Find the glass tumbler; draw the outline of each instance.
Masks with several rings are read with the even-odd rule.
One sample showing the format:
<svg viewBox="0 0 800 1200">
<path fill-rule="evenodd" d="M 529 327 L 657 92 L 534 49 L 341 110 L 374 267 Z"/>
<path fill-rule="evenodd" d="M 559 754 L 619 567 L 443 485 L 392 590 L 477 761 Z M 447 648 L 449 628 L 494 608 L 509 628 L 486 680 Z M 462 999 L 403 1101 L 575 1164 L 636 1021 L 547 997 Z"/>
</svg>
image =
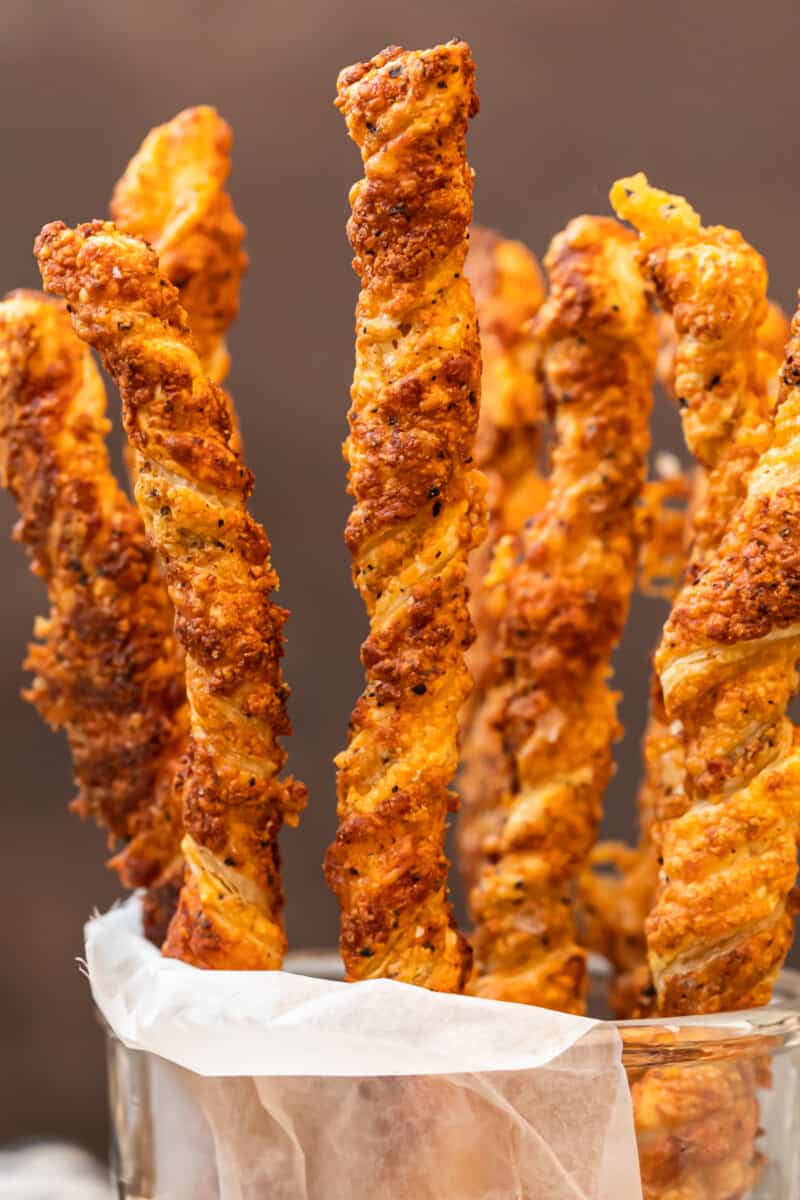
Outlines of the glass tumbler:
<svg viewBox="0 0 800 1200">
<path fill-rule="evenodd" d="M 630 1084 L 644 1200 L 800 1200 L 800 972 L 783 971 L 771 1005 L 763 1009 L 698 1017 L 617 1022 L 623 1045 L 623 1061 Z M 150 1054 L 128 1049 L 107 1030 L 112 1175 L 119 1200 L 183 1200 L 179 1183 L 156 1179 L 154 1137 L 159 1115 Z M 323 978 L 341 978 L 341 967 L 335 954 L 289 955 L 287 970 Z M 591 960 L 590 1012 L 602 1016 L 607 969 L 600 960 Z M 185 1200 L 207 1200 L 192 1183 Z M 507 1200 L 539 1200 L 524 1190 Z M 595 1200 L 624 1200 L 628 1197 L 599 1197 Z"/>
</svg>

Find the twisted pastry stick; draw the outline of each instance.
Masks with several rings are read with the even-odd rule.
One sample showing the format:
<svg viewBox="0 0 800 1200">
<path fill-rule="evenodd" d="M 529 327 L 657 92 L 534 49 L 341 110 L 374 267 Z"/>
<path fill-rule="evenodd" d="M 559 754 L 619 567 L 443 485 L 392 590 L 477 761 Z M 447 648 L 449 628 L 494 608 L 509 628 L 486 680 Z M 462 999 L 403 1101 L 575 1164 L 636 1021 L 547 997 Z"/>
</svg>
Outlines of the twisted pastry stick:
<svg viewBox="0 0 800 1200">
<path fill-rule="evenodd" d="M 597 848 L 596 863 L 617 864 L 619 878 L 597 877 L 583 880 L 584 901 L 593 909 L 588 945 L 607 955 L 618 972 L 611 998 L 615 1014 L 624 1017 L 644 1017 L 653 1012 L 656 997 L 646 959 L 645 920 L 653 905 L 659 874 L 656 819 L 659 813 L 669 814 L 668 797 L 683 794 L 684 760 L 682 739 L 678 727 L 674 727 L 665 714 L 658 681 L 654 677 L 651 698 L 651 714 L 643 745 L 645 775 L 638 799 L 641 836 L 637 850 L 611 843 Z M 771 404 L 777 392 L 778 372 L 789 331 L 788 320 L 778 304 L 768 302 L 767 316 L 757 330 L 763 393 Z M 658 326 L 661 334 L 660 371 L 669 362 L 669 371 L 661 381 L 674 396 L 676 363 L 679 349 L 672 319 L 663 314 Z M 691 537 L 693 511 L 709 486 L 709 477 L 701 470 L 695 477 L 687 519 L 688 527 L 684 541 Z M 672 331 L 669 354 L 663 352 L 668 343 L 666 324 Z M 673 597 L 677 592 L 680 579 L 676 571 Z M 682 362 L 686 351 L 681 347 Z"/>
<path fill-rule="evenodd" d="M 159 276 L 157 255 L 141 241 L 119 233 L 112 224 L 96 221 L 71 230 L 58 221 L 44 228 L 35 248 L 46 287 L 68 299 L 76 332 L 98 350 L 121 391 L 125 428 L 138 453 L 137 501 L 166 577 L 176 616 L 176 631 L 184 651 L 192 733 L 183 783 L 187 877 L 164 952 L 199 966 L 250 969 L 279 967 L 285 947 L 277 836 L 285 819 L 294 824 L 306 797 L 302 785 L 276 778 L 287 757 L 277 739 L 290 731 L 285 705 L 289 693 L 279 670 L 286 613 L 269 598 L 277 583 L 265 533 L 245 510 L 253 479 L 229 446 L 228 405 L 219 389 L 203 375 L 175 288 Z"/>
<path fill-rule="evenodd" d="M 238 313 L 241 279 L 249 263 L 242 247 L 245 231 L 234 210 L 224 186 L 230 173 L 232 132 L 213 107 L 202 106 L 184 110 L 168 122 L 151 130 L 116 185 L 110 207 L 111 217 L 119 230 L 148 241 L 157 252 L 162 274 L 177 287 L 206 376 L 215 383 L 222 383 L 230 365 L 224 335 Z"/>
<path fill-rule="evenodd" d="M 110 208 L 118 229 L 150 242 L 158 253 L 161 272 L 178 288 L 205 374 L 216 383 L 222 383 L 230 366 L 224 336 L 238 312 L 240 283 L 249 261 L 242 247 L 245 230 L 235 213 L 225 186 L 231 167 L 232 131 L 213 108 L 205 106 L 184 110 L 167 123 L 151 131 L 117 183 Z M 168 926 L 169 905 L 179 888 L 182 869 L 177 861 L 159 886 L 146 899 L 146 917 L 152 928 Z M 156 787 L 149 824 L 154 829 L 181 827 L 181 794 L 176 787 Z M 126 847 L 114 861 L 121 873 L 130 870 L 126 861 L 142 854 L 141 836 Z M 240 453 L 241 441 L 233 400 L 226 391 L 232 429 L 231 446 Z M 128 473 L 135 486 L 135 448 L 126 446 Z"/>
<path fill-rule="evenodd" d="M 705 470 L 703 488 L 693 511 L 686 585 L 676 605 L 689 598 L 720 545 L 724 533 L 743 498 L 749 476 L 771 437 L 770 378 L 775 358 L 759 344 L 759 331 L 769 314 L 766 297 L 767 274 L 762 258 L 736 232 L 720 227 L 705 228 L 685 200 L 650 188 L 642 175 L 614 184 L 611 203 L 642 232 L 642 260 L 655 284 L 663 307 L 673 314 L 678 340 L 675 364 L 675 379 L 687 443 Z M 696 999 L 698 1012 L 706 1005 L 716 1008 L 723 992 L 741 1006 L 769 995 L 771 966 L 760 976 L 762 964 L 743 974 L 739 985 L 715 978 L 734 968 L 737 950 L 733 947 L 729 953 L 702 950 L 695 990 L 691 952 L 671 973 L 665 960 L 654 972 L 659 1007 L 665 1011 L 690 1011 Z M 726 790 L 735 786 L 731 780 L 741 773 L 747 780 L 748 764 L 717 761 L 721 746 L 740 755 L 747 744 L 747 722 L 737 730 L 746 740 L 743 746 L 732 741 L 737 723 L 726 716 L 727 727 L 715 731 L 706 725 L 704 745 L 689 749 L 693 737 L 656 690 L 653 723 L 676 743 L 670 752 L 676 760 L 685 755 L 686 785 L 697 801 L 727 779 Z M 662 831 L 696 810 L 683 785 L 655 796 L 655 842 L 660 845 Z M 705 849 L 695 869 L 708 870 L 715 854 Z M 649 937 L 651 969 L 660 957 Z M 754 945 L 762 947 L 772 936 L 764 931 L 760 940 L 754 933 Z M 710 763 L 694 757 L 698 753 L 713 755 Z M 712 893 L 710 886 L 699 888 L 703 898 Z M 665 861 L 662 878 L 672 878 Z M 666 888 L 667 906 L 675 889 Z"/>
<path fill-rule="evenodd" d="M 105 392 L 91 355 L 75 335 L 63 306 L 34 292 L 15 292 L 0 304 L 0 481 L 13 495 L 22 514 L 14 536 L 26 546 L 34 571 L 46 583 L 51 605 L 49 619 L 39 619 L 26 665 L 36 673 L 27 695 L 50 726 L 67 730 L 79 792 L 71 807 L 83 816 L 91 815 L 115 837 L 133 840 L 124 859 L 117 862 L 123 882 L 130 887 L 151 885 L 179 855 L 180 828 L 171 805 L 154 813 L 153 796 L 172 792 L 178 751 L 188 722 L 182 675 L 172 630 L 172 610 L 137 511 L 115 483 L 106 448 Z"/>
<path fill-rule="evenodd" d="M 509 761 L 505 821 L 497 839 L 484 845 L 489 861 L 470 897 L 475 923 L 476 972 L 471 989 L 481 995 L 579 1012 L 583 1006 L 585 951 L 575 943 L 570 893 L 595 840 L 604 790 L 612 771 L 611 743 L 617 734 L 616 697 L 607 684 L 610 656 L 624 625 L 635 574 L 637 553 L 635 501 L 643 485 L 656 343 L 648 293 L 636 269 L 635 239 L 610 218 L 580 217 L 555 239 L 546 258 L 551 292 L 536 321 L 543 344 L 545 381 L 555 410 L 556 433 L 547 504 L 525 533 L 523 561 L 510 564 L 507 613 L 501 627 L 500 673 L 496 682 L 496 720 Z"/>
<path fill-rule="evenodd" d="M 800 779 L 798 736 L 785 712 L 796 685 L 796 662 L 800 654 L 800 629 L 794 547 L 800 528 L 800 503 L 795 470 L 800 422 L 800 322 L 796 314 L 781 378 L 772 442 L 750 475 L 746 497 L 733 517 L 724 541 L 701 575 L 681 592 L 666 627 L 655 661 L 669 719 L 682 722 L 685 752 L 687 797 L 660 823 L 659 840 L 663 863 L 660 889 L 647 928 L 649 958 L 661 1010 L 667 1013 L 716 1011 L 765 1004 L 791 942 Z"/>
<path fill-rule="evenodd" d="M 659 814 L 669 815 L 669 796 L 683 796 L 684 761 L 683 742 L 679 728 L 667 719 L 657 678 L 654 674 L 651 697 L 651 714 L 643 745 L 645 774 L 639 797 L 641 835 L 638 850 L 627 871 L 623 870 L 621 890 L 634 905 L 628 907 L 627 936 L 617 940 L 617 946 L 625 951 L 611 958 L 619 972 L 612 998 L 614 1009 L 619 1016 L 645 1017 L 654 1011 L 656 998 L 648 966 L 644 925 L 655 899 L 659 872 L 659 857 L 656 820 Z M 769 301 L 767 317 L 757 330 L 763 391 L 771 404 L 776 395 L 779 369 L 789 332 L 788 319 L 777 304 Z M 713 486 L 713 477 L 702 471 L 695 478 L 690 507 L 687 514 L 691 538 L 692 514 L 708 486 Z"/>
<path fill-rule="evenodd" d="M 644 777 L 637 796 L 640 837 L 636 848 L 617 842 L 602 842 L 593 850 L 580 881 L 581 934 L 588 948 L 607 957 L 615 972 L 609 999 L 614 1014 L 622 1018 L 650 1016 L 655 995 L 646 962 L 645 920 L 651 908 L 658 877 L 658 853 L 653 836 L 654 817 L 663 798 L 683 786 L 683 746 L 664 715 L 657 680 L 651 683 L 650 717 L 643 741 Z M 647 482 L 638 516 L 640 543 L 639 587 L 645 594 L 672 600 L 677 593 L 686 565 L 686 543 L 689 532 L 692 483 L 668 460 L 663 478 Z M 664 325 L 659 321 L 659 364 L 663 363 Z M 596 873 L 596 867 L 613 867 L 616 874 Z"/>
<path fill-rule="evenodd" d="M 466 657 L 475 686 L 462 712 L 462 803 L 458 821 L 458 864 L 468 888 L 475 884 L 482 860 L 482 846 L 486 836 L 495 831 L 503 789 L 503 753 L 486 701 L 496 639 L 497 614 L 492 611 L 492 590 L 483 583 L 492 577 L 492 558 L 501 537 L 519 534 L 525 521 L 542 507 L 547 490 L 538 468 L 544 412 L 543 388 L 537 376 L 538 352 L 531 324 L 544 299 L 544 285 L 536 259 L 524 245 L 473 226 L 465 270 L 474 294 L 481 336 L 482 361 L 481 404 L 475 452 L 476 463 L 488 477 L 489 537 L 470 556 L 467 579 L 476 638 Z"/>
<path fill-rule="evenodd" d="M 492 589 L 491 558 L 500 536 L 519 533 L 525 521 L 543 506 L 547 486 L 537 470 L 544 403 L 536 372 L 539 354 L 531 323 L 545 296 L 536 260 L 519 243 L 502 241 L 493 234 L 473 228 L 466 269 L 476 298 L 483 353 L 482 402 L 476 453 L 478 464 L 489 475 L 490 537 L 471 555 L 469 578 L 477 638 L 467 659 L 476 683 L 463 722 L 462 806 L 458 824 L 459 865 L 469 888 L 477 882 L 486 838 L 496 836 L 503 819 L 502 799 L 510 784 L 503 774 L 503 754 L 487 683 L 496 667 L 492 660 L 497 641 L 491 602 L 500 607 L 501 589 Z M 650 909 L 657 868 L 655 852 L 640 855 L 618 843 L 604 843 L 593 855 L 598 863 L 616 865 L 624 875 L 624 887 L 618 880 L 586 871 L 581 881 L 587 946 L 610 957 L 620 969 L 640 960 L 644 945 L 643 921 Z M 646 483 L 637 512 L 639 552 L 639 586 L 649 594 L 674 596 L 685 565 L 685 506 L 689 483 L 663 455 L 663 477 Z M 659 363 L 671 343 L 672 320 L 659 321 Z"/>
<path fill-rule="evenodd" d="M 471 465 L 478 414 L 480 356 L 473 302 L 463 270 L 472 196 L 472 176 L 464 154 L 467 121 L 477 110 L 473 60 L 465 42 L 454 42 L 428 50 L 408 53 L 394 47 L 339 74 L 337 103 L 362 154 L 366 176 L 352 188 L 349 233 L 362 286 L 357 309 L 356 361 L 348 442 L 349 490 L 356 502 L 345 535 L 353 557 L 353 575 L 370 617 L 370 634 L 361 651 L 368 683 L 351 716 L 349 747 L 338 756 L 339 830 L 327 856 L 326 875 L 342 909 L 341 948 L 349 979 L 387 976 L 442 991 L 460 990 L 469 968 L 469 948 L 456 930 L 447 894 L 447 862 L 443 849 L 446 821 L 455 799 L 447 788 L 458 762 L 458 711 L 471 686 L 463 655 L 472 638 L 465 583 L 467 555 L 484 533 L 483 479 Z"/>
</svg>

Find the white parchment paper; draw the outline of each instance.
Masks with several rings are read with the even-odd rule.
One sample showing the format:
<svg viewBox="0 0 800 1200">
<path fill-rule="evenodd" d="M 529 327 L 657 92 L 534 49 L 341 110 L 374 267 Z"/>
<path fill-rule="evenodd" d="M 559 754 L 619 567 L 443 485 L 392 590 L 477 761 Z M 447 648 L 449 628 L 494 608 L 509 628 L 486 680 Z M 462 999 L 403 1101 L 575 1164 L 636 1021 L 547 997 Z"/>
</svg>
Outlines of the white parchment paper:
<svg viewBox="0 0 800 1200">
<path fill-rule="evenodd" d="M 131 1050 L 147 1052 L 147 1098 L 131 1097 L 130 1104 L 152 1128 L 152 1197 L 161 1200 L 434 1200 L 641 1200 L 630 1096 L 622 1064 L 620 1038 L 613 1025 L 522 1006 L 433 993 L 389 980 L 346 985 L 282 972 L 202 972 L 161 956 L 141 935 L 138 902 L 134 899 L 86 925 L 86 955 L 93 998 L 117 1039 Z"/>
</svg>

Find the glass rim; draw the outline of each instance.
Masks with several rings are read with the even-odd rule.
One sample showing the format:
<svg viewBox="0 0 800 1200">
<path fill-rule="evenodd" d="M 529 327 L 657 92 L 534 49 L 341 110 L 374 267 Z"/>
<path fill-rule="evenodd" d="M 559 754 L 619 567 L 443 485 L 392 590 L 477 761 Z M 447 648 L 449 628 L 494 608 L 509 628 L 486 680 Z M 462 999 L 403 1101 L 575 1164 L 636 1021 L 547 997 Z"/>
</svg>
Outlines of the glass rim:
<svg viewBox="0 0 800 1200">
<path fill-rule="evenodd" d="M 676 1016 L 607 1021 L 619 1030 L 623 1045 L 623 1061 L 626 1068 L 650 1067 L 727 1058 L 759 1057 L 767 1053 L 771 1056 L 800 1046 L 800 971 L 784 967 L 776 984 L 773 999 L 766 1007 L 689 1016 Z M 337 951 L 310 949 L 290 951 L 286 956 L 284 969 L 294 973 L 336 980 L 344 978 L 342 965 Z M 612 969 L 605 959 L 591 953 L 589 957 L 589 976 L 599 983 L 609 977 Z"/>
</svg>

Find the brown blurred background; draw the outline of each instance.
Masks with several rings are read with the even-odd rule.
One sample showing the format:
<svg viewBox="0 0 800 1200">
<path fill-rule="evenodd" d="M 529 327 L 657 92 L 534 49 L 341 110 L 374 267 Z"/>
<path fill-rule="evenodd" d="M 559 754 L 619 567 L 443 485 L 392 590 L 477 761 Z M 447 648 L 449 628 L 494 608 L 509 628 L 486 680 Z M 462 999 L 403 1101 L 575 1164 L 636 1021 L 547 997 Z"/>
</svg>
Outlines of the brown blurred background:
<svg viewBox="0 0 800 1200">
<path fill-rule="evenodd" d="M 768 256 L 774 297 L 790 308 L 800 277 L 797 200 L 800 170 L 794 154 L 800 14 L 796 1 L 705 0 L 640 5 L 630 0 L 407 0 L 402 4 L 346 0 L 239 0 L 238 4 L 147 0 L 135 5 L 0 0 L 0 291 L 38 283 L 30 245 L 41 224 L 56 217 L 71 222 L 104 215 L 111 187 L 149 127 L 191 103 L 213 103 L 235 129 L 233 199 L 248 228 L 252 262 L 234 335 L 232 383 L 257 484 L 252 509 L 268 528 L 291 617 L 286 668 L 294 693 L 290 766 L 310 787 L 310 804 L 300 830 L 284 837 L 290 939 L 295 947 L 334 943 L 338 919 L 319 866 L 336 824 L 332 756 L 343 743 L 349 709 L 360 688 L 359 643 L 365 627 L 341 534 L 348 508 L 340 455 L 352 362 L 352 311 L 357 287 L 344 234 L 348 186 L 359 174 L 357 154 L 331 104 L 337 70 L 395 41 L 412 48 L 459 36 L 471 41 L 483 108 L 469 135 L 479 220 L 527 241 L 539 254 L 567 219 L 582 211 L 606 212 L 608 187 L 615 176 L 643 168 L 658 185 L 687 194 L 708 220 L 738 227 Z M 4 842 L 0 934 L 0 1142 L 42 1134 L 73 1137 L 102 1152 L 105 1139 L 103 1050 L 85 983 L 77 969 L 83 919 L 117 895 L 99 834 L 65 813 L 72 787 L 65 747 L 19 699 L 23 650 L 44 597 L 19 548 L 0 535 L 0 737 Z M 608 831 L 630 835 L 650 650 L 665 612 L 658 603 L 638 600 L 617 668 L 627 735 L 608 801 Z M 678 424 L 664 402 L 655 417 L 658 444 L 680 450 Z M 14 517 L 12 503 L 0 493 L 0 526 L 9 531 Z"/>
</svg>

